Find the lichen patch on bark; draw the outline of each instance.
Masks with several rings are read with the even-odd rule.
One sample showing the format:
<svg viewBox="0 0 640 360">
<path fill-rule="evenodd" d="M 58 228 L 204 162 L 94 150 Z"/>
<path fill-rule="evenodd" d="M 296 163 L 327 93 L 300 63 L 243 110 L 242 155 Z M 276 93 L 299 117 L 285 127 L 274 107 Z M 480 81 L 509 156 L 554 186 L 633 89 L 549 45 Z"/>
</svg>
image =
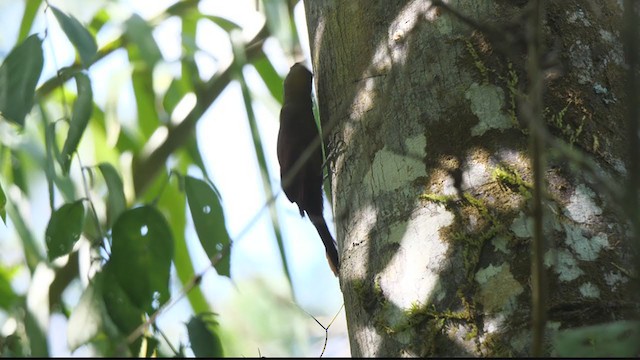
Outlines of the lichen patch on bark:
<svg viewBox="0 0 640 360">
<path fill-rule="evenodd" d="M 379 150 L 376 154 L 370 169 L 365 176 L 365 181 L 370 183 L 369 189 L 372 194 L 377 194 L 381 192 L 393 191 L 399 188 L 405 187 L 410 182 L 422 176 L 426 175 L 424 164 L 421 160 L 423 156 L 426 143 L 426 138 L 421 134 L 405 140 L 405 146 L 407 150 L 407 155 L 397 153 L 386 148 Z"/>
<path fill-rule="evenodd" d="M 490 265 L 476 272 L 475 279 L 479 286 L 479 291 L 478 302 L 482 304 L 485 313 L 494 313 L 498 312 L 505 313 L 510 313 L 516 305 L 515 298 L 523 292 L 524 290 L 521 284 L 515 280 L 510 270 L 510 265 L 505 263 L 497 266 Z"/>
<path fill-rule="evenodd" d="M 596 205 L 595 200 L 596 194 L 590 189 L 583 184 L 581 184 L 576 187 L 574 194 L 570 197 L 570 201 L 566 206 L 565 211 L 566 215 L 573 219 L 575 222 L 584 223 L 588 221 L 593 217 L 602 214 L 602 209 Z"/>
<path fill-rule="evenodd" d="M 601 250 L 609 247 L 608 235 L 603 233 L 599 233 L 589 238 L 583 234 L 582 229 L 578 226 L 567 224 L 563 225 L 566 235 L 565 242 L 576 254 L 580 260 L 589 261 L 596 260 Z"/>
<path fill-rule="evenodd" d="M 558 275 L 558 279 L 563 282 L 571 281 L 576 279 L 580 276 L 584 274 L 584 271 L 579 267 L 576 259 L 568 250 L 564 249 L 558 250 L 549 250 L 544 256 L 544 265 L 548 268 L 553 268 L 554 272 Z"/>
<path fill-rule="evenodd" d="M 498 86 L 486 84 L 480 85 L 473 83 L 465 93 L 465 98 L 472 102 L 470 106 L 472 112 L 478 117 L 479 121 L 471 130 L 471 136 L 481 136 L 487 131 L 491 129 L 497 129 L 502 130 L 511 128 L 513 124 L 509 116 L 501 110 L 505 107 L 505 98 L 503 90 Z"/>
</svg>

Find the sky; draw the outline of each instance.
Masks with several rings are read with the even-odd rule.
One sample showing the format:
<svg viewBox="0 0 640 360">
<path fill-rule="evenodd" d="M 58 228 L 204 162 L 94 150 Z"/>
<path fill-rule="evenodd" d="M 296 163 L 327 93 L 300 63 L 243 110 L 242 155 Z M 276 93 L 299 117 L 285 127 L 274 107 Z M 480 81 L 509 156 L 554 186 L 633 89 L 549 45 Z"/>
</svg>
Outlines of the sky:
<svg viewBox="0 0 640 360">
<path fill-rule="evenodd" d="M 201 284 L 203 292 L 214 309 L 221 314 L 220 322 L 225 326 L 225 313 L 234 313 L 234 304 L 243 288 L 239 284 L 264 279 L 274 291 L 286 293 L 286 282 L 268 211 L 263 211 L 260 218 L 241 239 L 237 238 L 266 202 L 239 86 L 234 82 L 224 91 L 199 122 L 196 131 L 201 151 L 212 181 L 221 193 L 227 227 L 234 242 L 231 263 L 231 274 L 236 286 L 228 279 L 217 276 L 214 270 L 207 271 Z M 294 286 L 295 300 L 301 309 L 325 320 L 340 314 L 332 328 L 338 330 L 330 339 L 326 355 L 349 356 L 344 312 L 340 311 L 342 298 L 338 282 L 329 269 L 322 244 L 308 218 L 301 219 L 296 207 L 282 194 L 276 201 Z M 118 117 L 122 122 L 131 121 L 135 115 L 135 102 L 131 85 L 123 88 L 95 86 L 99 84 L 126 82 L 128 73 L 126 52 L 122 51 L 111 55 L 95 65 L 90 69 L 95 101 L 102 106 L 113 96 L 118 96 Z M 254 108 L 275 193 L 279 191 L 279 169 L 276 156 L 279 104 L 273 99 L 253 68 L 247 67 L 243 71 L 254 96 Z M 51 77 L 56 69 L 72 62 L 75 56 L 73 49 L 50 13 L 45 19 L 41 16 L 35 21 L 33 32 L 48 28 L 48 41 L 44 41 L 45 69 L 40 81 Z M 255 8 L 255 0 L 218 1 L 202 0 L 200 8 L 202 12 L 226 18 L 242 25 L 244 39 L 250 39 L 262 25 L 263 17 Z M 179 73 L 180 35 L 180 22 L 175 19 L 163 22 L 153 33 L 168 64 L 161 65 L 155 74 L 157 88 L 167 87 L 169 75 Z M 217 70 L 214 58 L 223 64 L 231 55 L 231 48 L 225 33 L 211 24 L 204 24 L 199 28 L 197 43 L 208 55 L 196 57 L 203 79 L 210 76 Z M 14 44 L 18 27 L 14 19 L 21 19 L 23 2 L 0 0 L 0 21 L 5 24 L 13 24 L 0 31 L 0 55 L 4 56 Z M 186 328 L 174 325 L 189 321 L 190 309 L 185 299 L 158 318 L 158 324 L 169 329 L 168 336 L 186 342 Z M 134 11 L 147 20 L 175 1 L 132 0 L 119 7 L 123 21 Z M 67 0 L 50 2 L 86 23 L 102 3 L 98 1 Z M 208 259 L 201 249 L 189 218 L 188 245 L 197 273 L 209 267 Z M 265 43 L 265 51 L 280 74 L 285 75 L 291 64 L 275 40 L 271 39 Z M 51 355 L 64 356 L 68 355 L 83 356 L 85 348 L 69 354 L 64 331 L 50 331 Z M 301 1 L 296 10 L 296 21 L 309 68 L 309 51 L 303 10 Z M 118 28 L 99 32 L 97 40 L 99 47 L 118 33 Z M 48 216 L 33 216 L 34 227 L 43 235 Z M 41 208 L 48 211 L 47 196 L 38 196 L 41 200 L 30 203 L 34 214 Z M 66 321 L 63 316 L 53 316 L 50 328 L 64 328 Z M 187 100 L 174 115 L 178 121 L 191 109 Z M 81 287 L 65 292 L 65 300 L 72 303 L 79 294 Z M 325 216 L 333 233 L 330 206 L 325 201 Z M 177 284 L 173 284 L 172 294 L 177 294 Z M 311 347 L 309 357 L 316 353 L 316 349 Z M 197 170 L 193 176 L 201 176 Z M 258 356 L 248 352 L 246 356 Z"/>
</svg>

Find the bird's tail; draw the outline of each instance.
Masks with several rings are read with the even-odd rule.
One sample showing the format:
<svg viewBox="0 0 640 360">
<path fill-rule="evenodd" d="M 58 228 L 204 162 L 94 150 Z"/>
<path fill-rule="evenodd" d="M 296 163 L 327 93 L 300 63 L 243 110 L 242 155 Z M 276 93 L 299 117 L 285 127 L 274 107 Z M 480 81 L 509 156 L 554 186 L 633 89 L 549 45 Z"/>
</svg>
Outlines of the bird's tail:
<svg viewBox="0 0 640 360">
<path fill-rule="evenodd" d="M 326 256 L 330 266 L 335 276 L 338 276 L 340 265 L 336 242 L 335 241 L 330 233 L 324 218 L 322 215 L 314 215 L 308 214 L 311 221 L 316 228 L 326 249 Z"/>
</svg>

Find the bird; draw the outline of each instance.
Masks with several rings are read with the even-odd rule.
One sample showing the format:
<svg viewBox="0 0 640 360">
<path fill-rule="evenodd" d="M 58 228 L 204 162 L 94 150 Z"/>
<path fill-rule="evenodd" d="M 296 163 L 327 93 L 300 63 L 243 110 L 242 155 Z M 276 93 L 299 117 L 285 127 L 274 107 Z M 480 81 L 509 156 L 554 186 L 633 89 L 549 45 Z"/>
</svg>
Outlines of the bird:
<svg viewBox="0 0 640 360">
<path fill-rule="evenodd" d="M 284 181 L 307 148 L 320 136 L 315 120 L 311 95 L 313 74 L 300 62 L 293 64 L 284 80 L 284 95 L 283 104 L 280 114 L 280 124 L 277 142 L 277 156 L 280 166 L 280 172 L 282 188 L 290 202 L 297 204 L 301 218 L 306 214 L 316 229 L 325 247 L 327 260 L 334 275 L 338 277 L 340 265 L 337 244 L 330 233 L 323 215 L 323 193 L 322 152 L 319 144 L 306 159 L 298 172 L 286 183 Z"/>
</svg>

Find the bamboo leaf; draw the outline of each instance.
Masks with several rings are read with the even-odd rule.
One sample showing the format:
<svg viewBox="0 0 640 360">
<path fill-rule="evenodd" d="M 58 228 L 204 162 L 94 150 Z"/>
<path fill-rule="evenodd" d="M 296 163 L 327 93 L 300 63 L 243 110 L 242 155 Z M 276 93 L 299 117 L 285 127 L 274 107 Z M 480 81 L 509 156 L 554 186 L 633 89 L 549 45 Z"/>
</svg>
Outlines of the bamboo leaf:
<svg viewBox="0 0 640 360">
<path fill-rule="evenodd" d="M 219 337 L 216 332 L 211 330 L 215 326 L 215 322 L 206 315 L 214 315 L 212 314 L 206 314 L 205 316 L 201 315 L 195 316 L 191 318 L 187 325 L 187 328 L 192 349 L 196 357 L 215 358 L 220 358 L 224 356 L 222 345 Z"/>
<path fill-rule="evenodd" d="M 283 103 L 283 93 L 282 86 L 284 79 L 280 77 L 280 76 L 273 66 L 269 60 L 265 55 L 257 59 L 252 63 L 254 67 L 262 78 L 270 93 L 278 102 Z"/>
<path fill-rule="evenodd" d="M 41 46 L 42 42 L 37 35 L 31 35 L 19 45 L 13 48 L 0 67 L 0 113 L 4 118 L 24 127 L 24 119 L 33 106 L 35 89 L 43 68 L 43 54 Z"/>
<path fill-rule="evenodd" d="M 125 197 L 123 183 L 115 168 L 110 163 L 103 163 L 97 166 L 102 173 L 106 183 L 108 191 L 107 212 L 108 225 L 111 227 L 117 218 L 126 208 L 126 199 Z"/>
<path fill-rule="evenodd" d="M 119 284 L 134 304 L 139 308 L 151 313 L 169 299 L 169 282 L 170 268 L 174 245 L 171 230 L 161 213 L 152 206 L 143 206 L 122 212 L 114 224 L 112 232 L 112 252 L 110 262 L 113 268 L 114 274 Z"/>
<path fill-rule="evenodd" d="M 226 32 L 228 33 L 234 30 L 240 30 L 241 28 L 238 24 L 234 22 L 224 18 L 217 16 L 207 15 L 203 15 L 202 18 L 210 20 L 213 23 L 218 26 Z"/>
<path fill-rule="evenodd" d="M 28 34 L 31 29 L 33 22 L 43 0 L 26 0 L 25 12 L 24 13 L 20 26 L 18 38 L 18 42 L 22 41 L 26 38 Z"/>
<path fill-rule="evenodd" d="M 67 174 L 69 170 L 73 154 L 76 151 L 92 113 L 93 107 L 93 96 L 90 79 L 85 73 L 79 73 L 75 75 L 78 95 L 73 107 L 73 111 L 68 134 L 62 149 L 59 160 L 64 173 Z"/>
<path fill-rule="evenodd" d="M 185 236 L 185 232 L 187 224 L 186 211 L 187 202 L 183 192 L 179 191 L 178 186 L 163 186 L 171 179 L 167 179 L 167 175 L 163 175 L 158 177 L 150 187 L 147 193 L 148 195 L 162 193 L 156 204 L 166 216 L 168 222 L 174 232 L 174 254 L 173 263 L 178 277 L 181 284 L 186 284 L 190 282 L 195 275 L 194 267 L 187 246 L 187 240 Z M 209 311 L 209 306 L 199 286 L 193 288 L 186 294 L 194 312 L 198 313 Z M 179 157 L 177 166 L 185 171 L 188 166 L 183 157 Z"/>
<path fill-rule="evenodd" d="M 214 190 L 207 182 L 188 176 L 185 179 L 185 189 L 191 214 L 198 237 L 203 248 L 210 259 L 214 259 L 219 256 L 223 256 L 221 260 L 214 265 L 219 275 L 230 276 L 229 253 L 222 255 L 222 250 L 230 245 L 230 237 L 227 231 L 225 223 L 223 210 L 218 196 Z"/>
<path fill-rule="evenodd" d="M 50 5 L 50 7 L 64 32 L 77 51 L 79 55 L 84 68 L 88 68 L 92 63 L 97 52 L 97 45 L 93 36 L 75 17 L 66 14 L 55 7 Z"/>
<path fill-rule="evenodd" d="M 117 278 L 116 272 L 111 261 L 105 265 L 104 270 L 96 276 L 103 275 L 102 285 L 102 296 L 107 312 L 109 320 L 119 329 L 121 334 L 127 336 L 138 327 L 142 323 L 143 315 L 143 311 L 136 306 L 130 298 L 128 293 L 120 284 Z M 138 339 L 128 346 L 132 354 L 137 354 L 142 343 L 141 339 Z"/>
<path fill-rule="evenodd" d="M 16 302 L 20 299 L 19 295 L 15 293 L 11 285 L 11 281 L 15 273 L 17 273 L 19 266 L 13 266 L 12 268 L 0 267 L 0 308 L 8 312 Z"/>
<path fill-rule="evenodd" d="M 45 235 L 45 240 L 47 247 L 47 251 L 49 260 L 53 260 L 58 257 L 70 253 L 74 245 L 80 237 L 84 223 L 85 213 L 83 199 L 76 202 L 65 204 L 53 212 L 48 224 Z"/>
<path fill-rule="evenodd" d="M 6 196 L 1 186 L 0 187 L 0 217 L 5 225 L 6 223 Z"/>
<path fill-rule="evenodd" d="M 134 14 L 125 22 L 126 30 L 126 37 L 135 48 L 128 47 L 129 52 L 135 51 L 135 55 L 134 58 L 141 58 L 151 69 L 159 61 L 162 59 L 162 55 L 158 46 L 152 34 L 152 28 L 145 20 L 138 15 Z"/>
<path fill-rule="evenodd" d="M 77 304 L 71 313 L 67 327 L 67 343 L 70 351 L 74 351 L 79 347 L 88 343 L 103 331 L 107 325 L 105 321 L 105 315 L 107 312 L 103 297 L 103 285 L 102 280 L 104 274 L 100 273 L 95 276 L 93 280 L 84 290 Z"/>
</svg>

